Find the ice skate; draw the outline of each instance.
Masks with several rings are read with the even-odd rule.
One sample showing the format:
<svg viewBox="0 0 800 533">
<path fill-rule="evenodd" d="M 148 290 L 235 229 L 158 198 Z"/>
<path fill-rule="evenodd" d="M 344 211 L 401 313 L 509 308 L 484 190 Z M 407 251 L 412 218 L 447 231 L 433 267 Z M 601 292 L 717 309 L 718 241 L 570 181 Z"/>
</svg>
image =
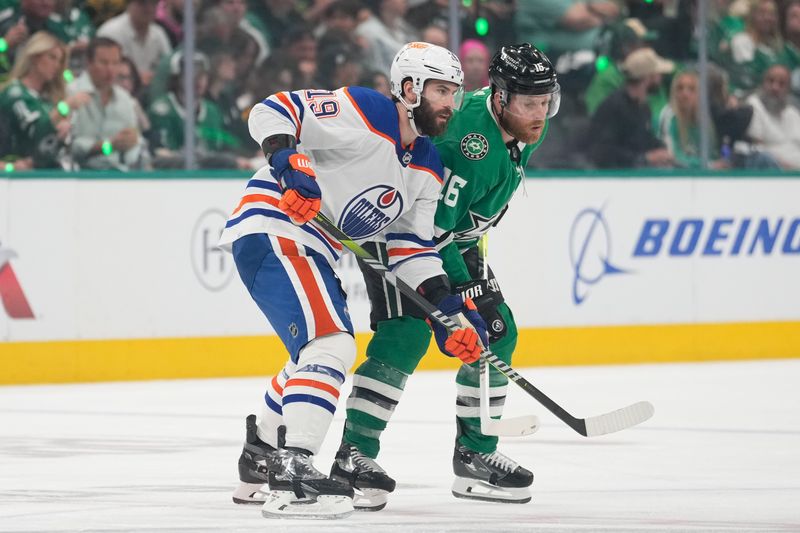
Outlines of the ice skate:
<svg viewBox="0 0 800 533">
<path fill-rule="evenodd" d="M 240 484 L 234 492 L 232 498 L 234 503 L 241 504 L 263 504 L 266 498 L 266 485 L 268 481 L 268 469 L 277 459 L 276 454 L 277 450 L 259 439 L 256 430 L 256 416 L 251 414 L 246 419 L 246 440 L 238 462 Z"/>
<path fill-rule="evenodd" d="M 509 458 L 496 451 L 491 453 L 481 454 L 468 449 L 460 444 L 456 444 L 453 459 L 453 466 L 456 477 L 452 487 L 452 494 L 458 498 L 507 503 L 526 503 L 531 500 L 530 487 L 533 480 L 533 474 Z"/>
<path fill-rule="evenodd" d="M 355 494 L 353 504 L 355 510 L 364 511 L 379 511 L 385 507 L 387 502 L 387 495 L 395 489 L 396 483 L 373 459 L 364 455 L 354 446 L 343 442 L 336 454 L 331 473 L 331 479 L 350 485 L 354 490 Z"/>
<path fill-rule="evenodd" d="M 302 449 L 289 447 L 278 451 L 280 465 L 269 469 L 269 491 L 262 509 L 262 515 L 267 518 L 291 518 L 324 519 L 343 518 L 353 512 L 353 490 L 348 484 L 333 480 L 324 475 L 313 466 L 311 453 Z"/>
</svg>

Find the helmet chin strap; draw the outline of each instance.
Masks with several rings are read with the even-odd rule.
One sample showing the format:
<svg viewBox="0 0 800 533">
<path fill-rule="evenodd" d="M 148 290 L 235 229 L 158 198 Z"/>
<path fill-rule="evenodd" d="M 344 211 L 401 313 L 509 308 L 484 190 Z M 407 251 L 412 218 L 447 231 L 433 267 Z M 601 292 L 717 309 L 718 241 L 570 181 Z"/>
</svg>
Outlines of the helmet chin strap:
<svg viewBox="0 0 800 533">
<path fill-rule="evenodd" d="M 409 123 L 413 133 L 418 137 L 423 136 L 418 130 L 414 119 L 413 110 L 421 104 L 422 95 L 417 93 L 417 102 L 413 105 L 408 103 L 403 97 L 399 97 L 399 100 L 406 109 L 407 116 L 409 120 Z"/>
<path fill-rule="evenodd" d="M 496 116 L 498 125 L 507 133 L 511 135 L 504 123 L 505 111 L 508 101 L 507 102 L 508 95 L 504 90 L 500 89 L 499 91 L 500 97 L 500 110 L 499 114 L 494 111 L 494 107 L 492 105 L 492 111 Z M 512 138 L 512 142 L 518 142 L 516 138 Z"/>
<path fill-rule="evenodd" d="M 504 123 L 505 111 L 508 101 L 507 102 L 508 95 L 502 88 L 500 91 L 500 114 L 495 113 L 498 125 L 507 133 L 513 137 L 506 145 L 511 159 L 515 164 L 519 165 L 521 158 L 521 154 L 518 146 L 519 140 L 512 134 Z M 492 108 L 492 112 L 494 113 L 494 108 Z"/>
</svg>

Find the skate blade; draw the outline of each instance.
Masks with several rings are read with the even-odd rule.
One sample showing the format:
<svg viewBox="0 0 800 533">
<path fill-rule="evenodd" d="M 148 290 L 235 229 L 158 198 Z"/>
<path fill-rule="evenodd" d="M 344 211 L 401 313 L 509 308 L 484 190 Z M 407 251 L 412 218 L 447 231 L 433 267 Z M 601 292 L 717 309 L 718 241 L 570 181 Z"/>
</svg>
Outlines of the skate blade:
<svg viewBox="0 0 800 533">
<path fill-rule="evenodd" d="M 365 512 L 373 512 L 382 510 L 386 505 L 388 501 L 388 494 L 386 491 L 378 489 L 362 489 L 354 488 L 355 495 L 353 501 L 353 506 L 356 511 Z"/>
<path fill-rule="evenodd" d="M 521 504 L 531 502 L 530 487 L 513 488 L 496 486 L 481 480 L 459 477 L 457 475 L 452 487 L 452 494 L 457 498 L 491 502 L 500 503 L 512 503 Z"/>
<path fill-rule="evenodd" d="M 262 515 L 266 518 L 280 518 L 289 519 L 293 518 L 321 520 L 326 519 L 336 519 L 343 518 L 353 513 L 354 509 L 352 499 L 346 496 L 330 495 L 320 495 L 315 498 L 298 499 L 292 491 L 271 491 L 267 493 L 267 498 L 262 507 Z"/>
<path fill-rule="evenodd" d="M 267 497 L 267 493 L 261 489 L 266 485 L 258 483 L 250 483 L 242 482 L 235 490 L 232 496 L 233 502 L 237 504 L 256 504 L 263 505 Z"/>
</svg>

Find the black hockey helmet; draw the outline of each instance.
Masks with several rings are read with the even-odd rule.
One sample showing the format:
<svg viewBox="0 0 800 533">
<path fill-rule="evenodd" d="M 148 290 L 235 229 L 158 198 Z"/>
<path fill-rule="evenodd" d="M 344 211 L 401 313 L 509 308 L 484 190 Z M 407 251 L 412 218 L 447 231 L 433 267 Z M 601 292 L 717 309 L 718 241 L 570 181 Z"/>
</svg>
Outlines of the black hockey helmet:
<svg viewBox="0 0 800 533">
<path fill-rule="evenodd" d="M 557 75 L 553 65 L 544 53 L 529 43 L 523 43 L 518 45 L 504 46 L 495 54 L 490 63 L 488 75 L 494 89 L 501 91 L 501 100 L 504 106 L 508 103 L 510 95 L 516 94 L 525 95 L 552 95 L 551 109 L 547 118 L 554 116 L 558 110 L 560 102 L 560 86 L 557 80 Z"/>
</svg>

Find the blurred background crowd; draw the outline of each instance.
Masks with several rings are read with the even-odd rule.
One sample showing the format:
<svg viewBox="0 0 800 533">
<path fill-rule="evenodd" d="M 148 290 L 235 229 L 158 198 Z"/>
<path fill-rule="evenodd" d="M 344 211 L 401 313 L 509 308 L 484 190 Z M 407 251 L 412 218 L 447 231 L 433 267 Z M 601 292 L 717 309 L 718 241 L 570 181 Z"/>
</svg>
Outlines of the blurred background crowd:
<svg viewBox="0 0 800 533">
<path fill-rule="evenodd" d="M 468 91 L 486 86 L 489 59 L 502 45 L 528 41 L 542 49 L 556 65 L 562 90 L 562 106 L 531 166 L 542 168 L 699 168 L 705 164 L 701 157 L 701 109 L 709 109 L 708 158 L 709 168 L 800 169 L 800 115 L 794 99 L 800 95 L 800 0 L 459 0 L 454 12 L 449 0 L 194 0 L 194 84 L 195 158 L 200 168 L 258 168 L 264 158 L 246 130 L 250 106 L 276 91 L 363 85 L 389 95 L 388 74 L 392 57 L 404 43 L 418 39 L 450 48 L 451 20 L 458 20 L 458 47 Z M 140 170 L 182 168 L 184 163 L 185 86 L 183 78 L 184 0 L 0 0 L 0 159 L 6 172 L 36 169 L 97 169 Z M 699 38 L 707 44 L 707 105 L 701 105 L 698 66 Z M 699 2 L 705 2 L 706 24 L 698 24 Z"/>
</svg>

